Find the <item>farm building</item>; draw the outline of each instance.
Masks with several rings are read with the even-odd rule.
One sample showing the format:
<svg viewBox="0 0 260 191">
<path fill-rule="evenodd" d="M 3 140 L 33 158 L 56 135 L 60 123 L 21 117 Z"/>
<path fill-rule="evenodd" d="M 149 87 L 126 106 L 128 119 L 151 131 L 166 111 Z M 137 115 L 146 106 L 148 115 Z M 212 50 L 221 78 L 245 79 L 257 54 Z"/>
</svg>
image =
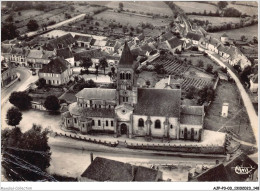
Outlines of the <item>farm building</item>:
<svg viewBox="0 0 260 191">
<path fill-rule="evenodd" d="M 78 101 L 69 105 L 69 111 L 62 114 L 62 119 L 63 125 L 67 128 L 73 127 L 79 129 L 83 133 L 87 133 L 91 131 L 101 131 L 114 133 L 115 136 L 126 135 L 130 138 L 137 136 L 143 136 L 148 138 L 155 137 L 173 139 L 195 140 L 200 142 L 203 126 L 204 110 L 202 106 L 197 106 L 200 111 L 195 114 L 193 110 L 198 109 L 191 106 L 182 111 L 181 100 L 181 89 L 154 89 L 138 88 L 136 84 L 136 75 L 133 69 L 135 65 L 130 49 L 126 43 L 117 68 L 117 89 L 88 88 L 82 89 L 76 96 Z M 183 125 L 180 121 L 183 116 Z M 167 102 L 164 100 L 172 100 Z"/>
<path fill-rule="evenodd" d="M 56 52 L 57 56 L 62 58 L 69 62 L 71 65 L 72 66 L 74 66 L 75 65 L 74 60 L 74 56 L 70 48 L 68 47 L 66 48 L 64 48 L 56 50 Z"/>
<path fill-rule="evenodd" d="M 202 37 L 202 36 L 196 33 L 191 32 L 187 32 L 189 33 L 186 35 L 186 41 L 191 41 L 193 45 L 199 45 L 199 41 Z"/>
<path fill-rule="evenodd" d="M 94 42 L 92 37 L 79 35 L 75 35 L 74 39 L 75 39 L 76 42 L 74 43 L 79 47 L 83 47 L 90 48 L 92 43 Z"/>
<path fill-rule="evenodd" d="M 175 37 L 171 39 L 166 41 L 168 47 L 170 51 L 174 54 L 176 53 L 176 49 L 177 50 L 180 52 L 182 51 L 183 45 L 183 41 L 176 37 Z"/>
<path fill-rule="evenodd" d="M 64 35 L 51 40 L 45 45 L 42 47 L 45 49 L 51 51 L 63 48 L 68 48 L 66 47 L 72 48 L 73 44 L 75 44 L 75 40 L 71 34 L 69 33 Z"/>
<path fill-rule="evenodd" d="M 36 69 L 40 69 L 44 66 L 43 65 L 50 63 L 49 62 L 55 55 L 54 51 L 49 51 L 33 49 L 31 50 L 29 50 L 29 54 L 27 56 L 27 62 L 29 66 L 30 67 Z"/>
</svg>

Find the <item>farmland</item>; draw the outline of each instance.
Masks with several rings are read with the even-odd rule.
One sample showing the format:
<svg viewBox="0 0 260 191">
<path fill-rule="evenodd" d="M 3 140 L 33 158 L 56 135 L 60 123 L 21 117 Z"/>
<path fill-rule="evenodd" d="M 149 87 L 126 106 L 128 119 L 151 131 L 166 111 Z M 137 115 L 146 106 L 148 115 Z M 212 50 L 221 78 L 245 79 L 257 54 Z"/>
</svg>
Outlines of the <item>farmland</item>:
<svg viewBox="0 0 260 191">
<path fill-rule="evenodd" d="M 210 4 L 194 2 L 173 2 L 178 6 L 186 13 L 196 12 L 197 13 L 203 13 L 205 9 L 208 12 L 210 12 L 210 10 L 213 14 L 214 13 L 218 10 L 217 6 L 212 5 Z"/>
<path fill-rule="evenodd" d="M 204 21 L 208 20 L 209 22 L 210 23 L 215 26 L 218 26 L 224 23 L 238 23 L 240 22 L 240 18 L 236 17 L 220 17 L 206 16 L 192 15 L 187 16 L 192 20 L 196 19 L 199 20 Z"/>
<path fill-rule="evenodd" d="M 99 19 L 97 20 L 104 19 L 108 19 L 112 21 L 115 21 L 123 25 L 131 25 L 135 27 L 140 25 L 142 23 L 150 23 L 154 25 L 152 26 L 164 26 L 169 24 L 170 20 L 169 19 L 161 18 L 163 19 L 158 18 L 154 18 L 143 16 L 139 16 L 126 13 L 121 13 L 110 11 L 105 11 L 101 13 L 94 16 L 94 18 Z"/>
<path fill-rule="evenodd" d="M 164 2 L 156 1 L 148 1 L 150 2 L 142 1 L 131 2 L 127 1 L 129 2 L 123 2 L 123 4 L 124 10 L 135 11 L 138 13 L 142 12 L 145 13 L 151 13 L 156 14 L 167 15 L 171 16 L 172 15 L 172 11 L 171 10 Z M 95 4 L 104 5 L 110 8 L 117 9 L 118 9 L 119 5 L 119 2 L 115 1 L 111 2 L 100 2 L 96 1 L 98 2 L 90 2 L 91 4 Z"/>
<path fill-rule="evenodd" d="M 256 7 L 245 6 L 243 5 L 233 4 L 229 3 L 228 7 L 231 7 L 236 9 L 242 13 L 243 14 L 247 14 L 252 16 L 253 15 L 258 15 L 258 8 Z"/>
<path fill-rule="evenodd" d="M 258 25 L 255 25 L 251 26 L 238 29 L 228 30 L 215 33 L 208 33 L 212 36 L 216 38 L 219 38 L 225 33 L 233 39 L 238 39 L 240 40 L 242 35 L 243 35 L 249 39 L 250 41 L 254 36 L 258 36 Z"/>
</svg>

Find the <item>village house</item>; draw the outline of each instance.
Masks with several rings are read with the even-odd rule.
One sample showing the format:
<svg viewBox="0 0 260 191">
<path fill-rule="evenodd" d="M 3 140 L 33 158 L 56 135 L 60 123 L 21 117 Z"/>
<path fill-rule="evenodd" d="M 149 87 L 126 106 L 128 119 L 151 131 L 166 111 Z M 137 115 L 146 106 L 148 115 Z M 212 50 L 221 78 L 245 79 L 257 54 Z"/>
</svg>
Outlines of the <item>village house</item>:
<svg viewBox="0 0 260 191">
<path fill-rule="evenodd" d="M 92 47 L 92 48 L 101 49 L 101 51 L 105 51 L 106 49 L 106 45 L 107 41 L 105 40 L 99 40 L 95 39 L 93 44 Z"/>
<path fill-rule="evenodd" d="M 228 63 L 233 66 L 238 65 L 240 66 L 243 71 L 246 67 L 251 66 L 251 63 L 246 56 L 244 56 L 242 52 L 236 47 L 233 47 L 233 48 L 229 50 L 230 58 L 229 56 Z"/>
<path fill-rule="evenodd" d="M 3 61 L 3 60 L 7 62 L 10 61 L 11 56 L 11 52 L 12 48 L 13 45 L 9 45 L 3 44 L 1 46 L 1 61 Z"/>
<path fill-rule="evenodd" d="M 91 48 L 92 43 L 94 43 L 94 39 L 92 37 L 79 35 L 75 35 L 74 37 L 76 46 L 80 47 Z"/>
<path fill-rule="evenodd" d="M 1 86 L 2 88 L 9 84 L 14 80 L 17 78 L 16 71 L 15 73 L 14 67 L 12 63 L 8 62 L 9 63 L 1 63 Z"/>
<path fill-rule="evenodd" d="M 29 54 L 27 56 L 27 62 L 29 67 L 32 68 L 37 69 L 41 69 L 43 66 L 44 65 L 48 64 L 49 62 L 55 55 L 54 51 L 49 51 L 33 49 L 31 50 L 29 50 Z"/>
<path fill-rule="evenodd" d="M 228 44 L 229 38 L 225 32 L 220 38 L 221 42 L 225 45 L 227 42 Z"/>
<path fill-rule="evenodd" d="M 58 37 L 49 41 L 47 41 L 49 42 L 42 47 L 46 50 L 47 50 L 51 51 L 63 48 L 68 48 L 66 47 L 72 48 L 72 47 L 75 43 L 75 39 L 73 37 L 69 32 L 68 34 Z"/>
<path fill-rule="evenodd" d="M 143 55 L 150 56 L 150 54 L 154 49 L 155 51 L 155 47 L 152 45 L 145 44 L 141 46 L 140 47 L 142 54 Z"/>
<path fill-rule="evenodd" d="M 173 139 L 186 139 L 200 141 L 203 127 L 203 123 L 204 109 L 200 107 L 201 111 L 188 107 L 186 108 L 184 113 L 181 108 L 181 89 L 160 89 L 138 88 L 137 85 L 136 75 L 134 71 L 135 63 L 129 47 L 126 42 L 117 69 L 117 89 L 89 88 L 82 89 L 76 96 L 78 101 L 69 105 L 69 111 L 62 114 L 62 119 L 63 125 L 67 128 L 73 127 L 78 129 L 81 133 L 86 134 L 92 131 L 110 132 L 117 136 L 125 135 L 130 138 L 137 136 L 141 136 L 149 138 L 155 137 Z M 165 102 L 166 99 L 170 101 Z M 184 123 L 180 124 L 182 120 Z"/>
<path fill-rule="evenodd" d="M 10 54 L 10 60 L 11 62 L 16 64 L 20 66 L 27 66 L 27 56 L 29 52 L 28 50 L 24 48 L 12 47 Z"/>
<path fill-rule="evenodd" d="M 134 45 L 135 43 L 136 45 L 141 43 L 145 38 L 144 34 L 143 33 L 138 36 L 133 38 Z"/>
<path fill-rule="evenodd" d="M 201 38 L 200 42 L 200 46 L 201 45 L 205 48 L 209 50 L 218 54 L 218 46 L 221 44 L 220 41 L 215 38 L 213 38 L 209 35 L 204 38 Z"/>
<path fill-rule="evenodd" d="M 222 44 L 221 44 L 217 47 L 218 51 L 218 54 L 222 57 L 226 59 L 231 56 L 229 54 L 228 52 L 228 49 L 230 49 Z"/>
<path fill-rule="evenodd" d="M 39 70 L 39 78 L 43 78 L 45 79 L 47 84 L 53 85 L 56 86 L 68 83 L 72 74 L 72 70 L 69 62 L 61 58 L 57 57 L 58 58 L 53 59 L 47 64 L 42 67 L 43 68 Z"/>
<path fill-rule="evenodd" d="M 56 55 L 59 57 L 64 59 L 70 63 L 72 67 L 75 65 L 74 60 L 74 56 L 70 48 L 69 47 L 65 47 L 67 48 L 64 48 L 56 50 Z"/>
<path fill-rule="evenodd" d="M 114 53 L 117 48 L 119 48 L 120 44 L 115 40 L 108 40 L 105 45 L 105 51 L 109 53 Z"/>
<path fill-rule="evenodd" d="M 175 37 L 171 39 L 166 41 L 168 48 L 174 55 L 178 49 L 179 53 L 180 52 L 182 51 L 183 45 L 183 41 L 176 37 Z"/>
<path fill-rule="evenodd" d="M 202 36 L 196 33 L 191 32 L 187 32 L 189 33 L 186 35 L 186 44 L 187 42 L 187 41 L 191 41 L 193 45 L 199 46 L 197 45 L 199 45 L 199 41 L 202 37 Z"/>
<path fill-rule="evenodd" d="M 159 37 L 159 41 L 161 42 L 165 42 L 164 41 L 172 39 L 174 37 L 175 37 L 172 32 L 169 31 L 169 32 L 163 34 Z"/>
<path fill-rule="evenodd" d="M 82 173 L 80 177 L 78 177 L 78 181 L 83 182 L 91 182 L 95 181 L 110 182 L 133 182 L 131 181 L 140 182 L 155 182 L 162 181 L 162 172 L 157 170 L 141 166 L 135 166 L 130 164 L 104 158 L 98 157 L 96 157 L 91 163 L 86 170 Z"/>
<path fill-rule="evenodd" d="M 250 91 L 254 93 L 257 93 L 258 91 L 258 74 L 253 75 L 250 79 Z"/>
</svg>

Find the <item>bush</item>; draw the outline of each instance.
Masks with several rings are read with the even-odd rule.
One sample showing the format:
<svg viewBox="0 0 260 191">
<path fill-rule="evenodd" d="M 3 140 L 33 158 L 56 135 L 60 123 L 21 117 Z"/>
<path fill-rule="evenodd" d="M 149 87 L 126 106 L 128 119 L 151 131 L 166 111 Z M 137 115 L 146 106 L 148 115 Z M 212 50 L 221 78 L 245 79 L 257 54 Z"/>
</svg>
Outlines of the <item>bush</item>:
<svg viewBox="0 0 260 191">
<path fill-rule="evenodd" d="M 192 46 L 191 49 L 193 51 L 198 51 L 198 47 Z"/>
<path fill-rule="evenodd" d="M 10 97 L 9 100 L 9 102 L 21 110 L 26 110 L 30 108 L 31 107 L 31 103 L 32 99 L 26 92 L 13 92 Z"/>
<path fill-rule="evenodd" d="M 149 65 L 146 67 L 147 71 L 154 71 L 155 69 L 156 68 L 152 65 Z"/>
<path fill-rule="evenodd" d="M 208 64 L 206 70 L 207 72 L 212 73 L 213 67 L 211 64 Z"/>
</svg>

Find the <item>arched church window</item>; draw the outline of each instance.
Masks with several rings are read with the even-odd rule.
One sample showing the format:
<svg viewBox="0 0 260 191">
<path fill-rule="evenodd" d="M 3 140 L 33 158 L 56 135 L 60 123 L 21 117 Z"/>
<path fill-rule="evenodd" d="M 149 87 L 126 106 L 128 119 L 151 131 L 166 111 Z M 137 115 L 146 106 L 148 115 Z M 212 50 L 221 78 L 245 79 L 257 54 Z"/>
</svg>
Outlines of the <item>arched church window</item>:
<svg viewBox="0 0 260 191">
<path fill-rule="evenodd" d="M 170 125 L 170 128 L 173 129 L 173 125 Z"/>
<path fill-rule="evenodd" d="M 161 128 L 161 124 L 160 120 L 156 120 L 155 123 L 155 127 L 156 129 L 160 129 Z"/>
<path fill-rule="evenodd" d="M 128 73 L 126 73 L 126 79 L 128 79 Z"/>
<path fill-rule="evenodd" d="M 123 73 L 120 73 L 120 79 L 123 79 Z"/>
<path fill-rule="evenodd" d="M 130 80 L 131 78 L 131 74 L 130 72 L 128 76 L 129 78 Z"/>
<path fill-rule="evenodd" d="M 123 79 L 125 79 L 125 73 L 123 73 Z"/>
<path fill-rule="evenodd" d="M 138 121 L 138 126 L 140 127 L 144 127 L 144 121 L 141 117 Z"/>
</svg>

